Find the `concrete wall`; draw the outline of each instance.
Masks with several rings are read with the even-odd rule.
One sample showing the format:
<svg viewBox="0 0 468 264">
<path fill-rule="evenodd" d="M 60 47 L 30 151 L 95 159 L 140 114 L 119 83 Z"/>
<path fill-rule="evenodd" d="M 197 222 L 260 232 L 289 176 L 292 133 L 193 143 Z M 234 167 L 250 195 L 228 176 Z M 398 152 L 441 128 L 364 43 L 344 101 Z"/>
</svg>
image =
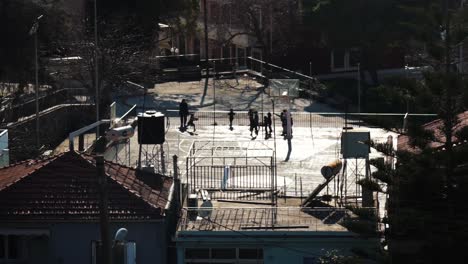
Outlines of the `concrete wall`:
<svg viewBox="0 0 468 264">
<path fill-rule="evenodd" d="M 81 264 L 92 263 L 92 241 L 100 240 L 99 233 L 99 223 L 65 223 L 63 224 L 54 224 L 50 229 L 49 252 L 49 264 Z M 150 264 L 166 263 L 166 251 L 167 246 L 165 240 L 166 236 L 165 233 L 164 222 L 158 222 L 154 223 L 141 223 L 119 224 L 112 224 L 110 232 L 113 238 L 115 231 L 122 227 L 127 228 L 128 232 L 127 241 L 136 242 L 137 264 Z"/>
</svg>

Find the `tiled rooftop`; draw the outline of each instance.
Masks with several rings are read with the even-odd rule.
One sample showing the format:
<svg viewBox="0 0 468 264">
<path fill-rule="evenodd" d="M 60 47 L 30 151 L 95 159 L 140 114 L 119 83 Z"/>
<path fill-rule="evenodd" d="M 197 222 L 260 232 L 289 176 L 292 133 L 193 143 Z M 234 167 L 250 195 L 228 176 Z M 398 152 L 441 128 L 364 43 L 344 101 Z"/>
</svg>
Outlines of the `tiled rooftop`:
<svg viewBox="0 0 468 264">
<path fill-rule="evenodd" d="M 40 220 L 61 221 L 65 220 L 94 221 L 99 218 L 99 196 L 97 170 L 93 157 L 80 155 L 74 152 L 68 152 L 42 160 L 29 160 L 0 169 L 0 221 L 35 221 Z M 108 180 L 109 204 L 109 214 L 110 220 L 148 220 L 162 218 L 164 209 L 169 199 L 173 179 L 162 175 L 147 173 L 106 161 L 105 166 L 106 175 Z"/>
<path fill-rule="evenodd" d="M 348 210 L 341 208 L 299 208 L 298 199 L 291 199 L 285 203 L 282 199 L 278 199 L 278 208 L 260 204 L 248 204 L 229 202 L 212 201 L 213 208 L 185 208 L 182 213 L 182 217 L 179 224 L 179 231 L 326 231 L 345 232 L 348 230 L 340 224 L 350 213 Z"/>
<path fill-rule="evenodd" d="M 429 147 L 434 148 L 439 148 L 445 144 L 441 143 L 446 141 L 445 136 L 441 128 L 443 125 L 443 120 L 438 119 L 425 124 L 422 127 L 426 130 L 433 131 L 436 141 L 430 142 Z M 398 138 L 398 143 L 397 150 L 417 151 L 410 146 L 410 140 L 409 136 L 405 135 L 400 135 Z M 460 129 L 468 125 L 468 111 L 458 114 L 459 124 L 455 128 L 455 132 Z M 452 139 L 455 144 L 458 140 L 454 137 Z"/>
</svg>

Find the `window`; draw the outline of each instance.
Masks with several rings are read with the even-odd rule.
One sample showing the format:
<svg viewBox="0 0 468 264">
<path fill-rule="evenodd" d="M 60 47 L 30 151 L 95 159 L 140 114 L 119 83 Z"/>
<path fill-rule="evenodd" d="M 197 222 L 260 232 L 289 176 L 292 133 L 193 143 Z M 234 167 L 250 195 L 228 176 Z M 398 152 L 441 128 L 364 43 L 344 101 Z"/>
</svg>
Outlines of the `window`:
<svg viewBox="0 0 468 264">
<path fill-rule="evenodd" d="M 237 48 L 237 54 L 238 62 L 239 66 L 246 66 L 246 57 L 245 48 Z"/>
<path fill-rule="evenodd" d="M 356 70 L 358 65 L 359 61 L 360 54 L 358 49 L 336 49 L 331 52 L 331 71 L 345 71 Z"/>
<path fill-rule="evenodd" d="M 263 259 L 263 250 L 261 249 L 255 249 L 257 248 L 252 249 L 248 248 L 243 248 L 245 249 L 239 249 L 239 258 L 242 259 Z"/>
<path fill-rule="evenodd" d="M 235 259 L 236 257 L 236 249 L 234 248 L 215 248 L 211 249 L 211 258 L 216 259 Z"/>
<path fill-rule="evenodd" d="M 210 258 L 210 250 L 208 249 L 186 249 L 185 254 L 185 258 L 188 259 L 206 259 Z"/>
<path fill-rule="evenodd" d="M 26 241 L 23 237 L 16 235 L 0 235 L 0 263 L 7 263 L 13 260 L 22 260 L 26 259 Z"/>
<path fill-rule="evenodd" d="M 239 264 L 263 264 L 263 249 L 259 248 L 186 248 L 185 251 L 185 264 L 205 263 L 208 264 L 226 263 Z"/>
<path fill-rule="evenodd" d="M 303 264 L 314 264 L 318 263 L 316 259 L 317 258 L 311 257 L 304 257 L 303 260 Z"/>
<path fill-rule="evenodd" d="M 345 54 L 346 54 L 344 50 L 336 49 L 338 50 L 334 50 L 332 54 L 332 60 L 333 62 L 332 67 L 336 69 L 343 68 L 345 67 Z"/>
</svg>

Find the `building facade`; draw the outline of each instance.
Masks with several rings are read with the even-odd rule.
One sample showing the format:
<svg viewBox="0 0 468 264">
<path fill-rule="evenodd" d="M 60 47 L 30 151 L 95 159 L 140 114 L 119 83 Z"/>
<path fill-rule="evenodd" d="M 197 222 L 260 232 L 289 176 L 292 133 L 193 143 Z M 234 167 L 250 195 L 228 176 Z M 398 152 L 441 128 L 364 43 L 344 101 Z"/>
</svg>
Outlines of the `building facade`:
<svg viewBox="0 0 468 264">
<path fill-rule="evenodd" d="M 93 158 L 72 152 L 69 152 L 41 160 L 28 160 L 0 169 L 0 263 L 59 263 L 68 264 L 99 263 L 100 251 L 96 248 L 100 240 L 100 195 L 96 164 Z M 118 228 L 125 228 L 129 231 L 126 240 L 133 245 L 135 256 L 131 263 L 168 263 L 168 243 L 174 218 L 173 205 L 171 199 L 174 180 L 171 178 L 151 173 L 143 172 L 106 161 L 104 166 L 108 197 L 109 232 L 113 238 Z"/>
</svg>

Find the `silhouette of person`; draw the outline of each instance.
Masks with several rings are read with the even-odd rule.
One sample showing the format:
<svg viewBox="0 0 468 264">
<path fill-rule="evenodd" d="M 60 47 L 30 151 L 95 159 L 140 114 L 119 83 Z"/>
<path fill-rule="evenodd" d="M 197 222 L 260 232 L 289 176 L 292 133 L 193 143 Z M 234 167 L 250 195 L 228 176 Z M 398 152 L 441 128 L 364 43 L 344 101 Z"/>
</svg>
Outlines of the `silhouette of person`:
<svg viewBox="0 0 468 264">
<path fill-rule="evenodd" d="M 191 116 L 190 117 L 187 124 L 187 128 L 189 127 L 193 127 L 193 132 L 197 131 L 196 130 L 196 127 L 194 121 L 198 120 L 199 119 L 195 117 L 193 113 L 189 115 Z"/>
<path fill-rule="evenodd" d="M 263 122 L 265 137 L 265 139 L 267 139 L 271 136 L 270 135 L 268 132 L 268 117 L 266 116 L 263 117 Z"/>
<path fill-rule="evenodd" d="M 234 112 L 232 108 L 231 108 L 229 113 L 228 114 L 229 118 L 229 122 L 230 130 L 233 130 L 232 123 L 234 119 L 234 116 L 237 114 L 235 113 Z"/>
<path fill-rule="evenodd" d="M 185 99 L 183 99 L 179 105 L 179 114 L 181 123 L 180 128 L 181 131 L 186 129 L 187 117 L 189 114 L 188 105 Z"/>
<path fill-rule="evenodd" d="M 251 130 L 250 128 L 251 133 L 251 137 L 252 135 L 253 130 L 255 130 L 255 134 L 258 135 L 259 118 L 258 113 L 257 111 L 254 111 L 252 115 L 253 116 L 252 121 Z"/>
<path fill-rule="evenodd" d="M 268 127 L 268 131 L 269 137 L 271 137 L 272 131 L 272 114 L 269 112 L 268 112 L 266 117 L 267 117 L 266 121 L 267 121 L 265 128 L 266 131 L 267 129 Z"/>
</svg>

